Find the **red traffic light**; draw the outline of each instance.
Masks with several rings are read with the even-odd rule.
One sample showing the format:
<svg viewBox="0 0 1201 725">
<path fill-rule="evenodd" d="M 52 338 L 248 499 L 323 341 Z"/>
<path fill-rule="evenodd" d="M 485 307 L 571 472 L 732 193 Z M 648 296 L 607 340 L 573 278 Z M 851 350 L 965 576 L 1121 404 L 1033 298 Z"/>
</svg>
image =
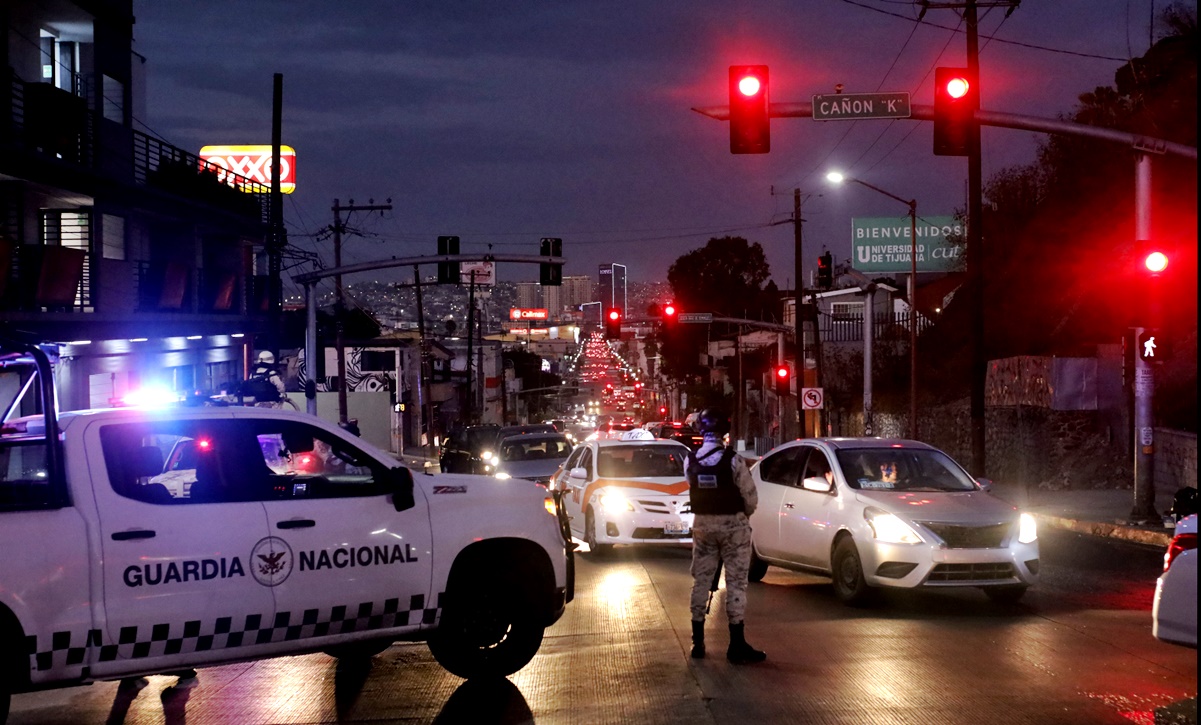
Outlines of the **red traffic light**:
<svg viewBox="0 0 1201 725">
<path fill-rule="evenodd" d="M 757 154 L 770 152 L 770 114 L 768 65 L 741 65 L 729 67 L 729 97 L 730 149 L 733 154 Z"/>
<path fill-rule="evenodd" d="M 966 77 L 959 76 L 955 76 L 946 80 L 945 85 L 946 93 L 952 98 L 957 99 L 962 98 L 969 92 L 970 85 Z"/>
<path fill-rule="evenodd" d="M 789 370 L 787 366 L 778 366 L 775 371 L 776 377 L 780 379 L 786 379 L 789 375 Z"/>
<path fill-rule="evenodd" d="M 1152 251 L 1145 256 L 1144 263 L 1146 269 L 1153 273 L 1163 272 L 1168 265 L 1169 261 L 1167 255 L 1159 251 Z"/>
<path fill-rule="evenodd" d="M 620 319 L 620 312 L 616 309 L 611 309 L 608 314 L 609 320 L 616 321 Z"/>
<path fill-rule="evenodd" d="M 667 303 L 662 310 L 664 318 L 674 319 L 676 312 L 675 306 L 671 303 Z"/>
</svg>

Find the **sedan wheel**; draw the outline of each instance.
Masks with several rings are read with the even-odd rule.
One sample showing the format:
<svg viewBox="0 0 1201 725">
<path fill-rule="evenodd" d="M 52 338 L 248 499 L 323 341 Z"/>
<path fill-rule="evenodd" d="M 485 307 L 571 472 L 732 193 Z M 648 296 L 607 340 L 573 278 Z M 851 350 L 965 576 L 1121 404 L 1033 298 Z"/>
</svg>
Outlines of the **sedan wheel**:
<svg viewBox="0 0 1201 725">
<path fill-rule="evenodd" d="M 598 543 L 596 529 L 597 523 L 595 517 L 593 508 L 589 507 L 585 514 L 585 541 L 588 545 L 590 553 L 597 556 L 602 556 L 607 554 L 612 550 L 612 545 Z"/>
<path fill-rule="evenodd" d="M 855 543 L 851 537 L 847 536 L 838 541 L 833 553 L 831 567 L 835 594 L 843 603 L 854 606 L 867 603 L 872 592 L 864 577 L 861 561 Z"/>
</svg>

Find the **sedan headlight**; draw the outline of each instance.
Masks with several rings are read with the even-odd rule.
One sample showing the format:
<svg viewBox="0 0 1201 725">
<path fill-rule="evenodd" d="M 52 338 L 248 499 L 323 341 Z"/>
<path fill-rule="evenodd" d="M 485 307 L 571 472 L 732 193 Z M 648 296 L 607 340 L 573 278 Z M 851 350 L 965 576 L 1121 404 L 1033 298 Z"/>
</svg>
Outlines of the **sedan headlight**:
<svg viewBox="0 0 1201 725">
<path fill-rule="evenodd" d="M 601 507 L 604 511 L 612 513 L 624 510 L 632 512 L 634 508 L 631 502 L 619 493 L 606 493 L 600 496 L 599 501 Z"/>
<path fill-rule="evenodd" d="M 1019 531 L 1018 542 L 1025 544 L 1034 543 L 1037 539 L 1037 525 L 1035 517 L 1031 514 L 1027 513 L 1021 513 L 1019 521 Z"/>
<path fill-rule="evenodd" d="M 886 543 L 905 544 L 914 544 L 921 543 L 922 539 L 913 528 L 896 515 L 874 508 L 867 508 L 864 512 L 864 516 L 872 530 L 874 538 L 878 541 Z"/>
<path fill-rule="evenodd" d="M 500 471 L 495 474 L 495 478 L 502 480 L 505 480 L 511 478 L 511 476 L 508 472 Z"/>
<path fill-rule="evenodd" d="M 486 462 L 491 461 L 494 455 L 492 451 L 485 450 L 480 453 L 480 459 Z"/>
</svg>

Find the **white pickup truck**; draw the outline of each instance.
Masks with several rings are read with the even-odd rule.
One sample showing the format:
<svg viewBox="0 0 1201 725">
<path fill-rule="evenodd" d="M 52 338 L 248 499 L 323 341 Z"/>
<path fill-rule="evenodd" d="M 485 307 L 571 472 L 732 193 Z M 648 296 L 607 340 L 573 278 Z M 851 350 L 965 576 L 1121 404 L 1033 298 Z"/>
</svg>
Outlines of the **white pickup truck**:
<svg viewBox="0 0 1201 725">
<path fill-rule="evenodd" d="M 0 668 L 0 724 L 6 719 L 11 693 L 315 651 L 342 657 L 372 656 L 398 640 L 425 640 L 438 662 L 460 677 L 509 675 L 529 662 L 540 647 L 544 630 L 560 618 L 573 594 L 572 544 L 564 536 L 565 518 L 552 493 L 529 481 L 465 475 L 413 475 L 387 454 L 315 417 L 287 411 L 233 406 L 98 410 L 56 414 L 51 368 L 40 348 L 0 346 Z"/>
</svg>

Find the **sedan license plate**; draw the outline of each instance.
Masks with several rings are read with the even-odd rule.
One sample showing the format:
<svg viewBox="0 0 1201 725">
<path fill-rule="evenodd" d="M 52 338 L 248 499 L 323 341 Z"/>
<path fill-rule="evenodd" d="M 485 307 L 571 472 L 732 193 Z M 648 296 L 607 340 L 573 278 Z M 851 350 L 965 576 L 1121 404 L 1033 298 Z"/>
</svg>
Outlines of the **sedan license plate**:
<svg viewBox="0 0 1201 725">
<path fill-rule="evenodd" d="M 666 522 L 664 525 L 664 533 L 668 535 L 685 535 L 689 533 L 689 526 L 684 522 Z"/>
</svg>

